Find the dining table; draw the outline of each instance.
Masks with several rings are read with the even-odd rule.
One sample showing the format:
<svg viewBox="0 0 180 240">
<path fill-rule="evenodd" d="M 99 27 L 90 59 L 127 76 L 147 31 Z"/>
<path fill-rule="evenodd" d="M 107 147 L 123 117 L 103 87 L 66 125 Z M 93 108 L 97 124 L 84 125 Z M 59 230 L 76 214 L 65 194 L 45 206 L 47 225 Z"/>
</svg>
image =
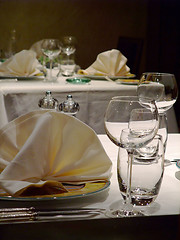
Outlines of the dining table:
<svg viewBox="0 0 180 240">
<path fill-rule="evenodd" d="M 178 240 L 180 236 L 180 169 L 178 165 L 180 157 L 180 133 L 173 134 L 168 134 L 167 148 L 165 153 L 164 172 L 162 183 L 159 194 L 153 203 L 147 206 L 139 207 L 143 212 L 145 216 L 137 217 L 110 218 L 106 213 L 111 209 L 115 209 L 123 199 L 119 189 L 117 177 L 117 157 L 119 148 L 104 134 L 98 134 L 98 137 L 107 154 L 112 162 L 112 174 L 110 179 L 110 183 L 106 188 L 89 194 L 84 194 L 73 197 L 62 198 L 36 199 L 30 198 L 26 199 L 6 198 L 0 197 L 0 212 L 4 209 L 19 208 L 29 208 L 33 207 L 40 210 L 45 209 L 49 211 L 53 209 L 60 210 L 65 209 L 76 210 L 76 214 L 63 216 L 59 215 L 57 218 L 53 218 L 36 220 L 31 219 L 19 221 L 15 219 L 8 221 L 0 221 L 0 240 L 11 239 L 87 239 L 162 239 L 169 239 Z M 81 209 L 87 210 L 88 214 L 81 215 Z M 91 214 L 91 210 L 96 212 L 98 214 Z"/>
<path fill-rule="evenodd" d="M 51 91 L 52 96 L 57 100 L 59 104 L 64 102 L 69 94 L 72 95 L 74 101 L 78 103 L 81 108 L 75 116 L 95 130 L 97 134 L 105 134 L 104 125 L 104 116 L 108 103 L 113 96 L 128 96 L 137 95 L 137 79 L 130 79 L 127 83 L 127 79 L 113 80 L 98 76 L 91 77 L 89 82 L 81 84 L 79 83 L 74 84 L 66 80 L 79 77 L 76 73 L 74 76 L 69 77 L 65 77 L 61 75 L 53 82 L 47 81 L 41 78 L 21 78 L 15 79 L 17 78 L 4 79 L 1 76 L 0 83 L 0 107 L 1 111 L 0 124 L 0 128 L 17 117 L 31 111 L 39 110 L 38 102 L 44 97 L 47 91 Z M 175 112 L 172 107 L 167 113 L 168 123 L 168 133 L 175 133 L 179 132 Z M 53 70 L 57 74 L 57 70 Z"/>
</svg>

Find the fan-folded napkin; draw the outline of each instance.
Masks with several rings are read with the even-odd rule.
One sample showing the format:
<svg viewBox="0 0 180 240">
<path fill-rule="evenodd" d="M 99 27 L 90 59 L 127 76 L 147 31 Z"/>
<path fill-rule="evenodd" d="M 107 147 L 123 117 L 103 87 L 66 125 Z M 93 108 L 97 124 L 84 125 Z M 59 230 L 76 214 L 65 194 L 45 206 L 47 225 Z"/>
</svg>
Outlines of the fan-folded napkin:
<svg viewBox="0 0 180 240">
<path fill-rule="evenodd" d="M 59 187 L 62 191 L 66 191 L 61 183 L 70 183 L 77 184 L 92 181 L 99 181 L 108 180 L 110 176 L 112 164 L 95 132 L 92 129 L 82 122 L 74 117 L 69 116 L 65 114 L 52 111 L 41 110 L 29 113 L 20 117 L 9 123 L 0 130 L 0 188 L 12 196 L 19 196 L 29 188 L 40 188 L 44 186 L 48 188 L 55 187 Z"/>
<path fill-rule="evenodd" d="M 99 75 L 118 76 L 125 76 L 130 73 L 130 68 L 126 65 L 127 59 L 119 50 L 113 49 L 108 51 L 100 53 L 97 57 L 96 61 L 90 66 L 87 69 L 83 70 L 79 70 L 80 75 L 81 74 L 92 75 Z"/>
<path fill-rule="evenodd" d="M 36 58 L 36 54 L 34 51 L 30 50 L 23 50 L 17 53 L 13 56 L 0 65 L 0 76 L 23 76 L 27 77 L 28 76 L 32 76 L 36 75 L 40 73 L 40 71 L 38 68 L 39 63 L 37 59 Z"/>
</svg>

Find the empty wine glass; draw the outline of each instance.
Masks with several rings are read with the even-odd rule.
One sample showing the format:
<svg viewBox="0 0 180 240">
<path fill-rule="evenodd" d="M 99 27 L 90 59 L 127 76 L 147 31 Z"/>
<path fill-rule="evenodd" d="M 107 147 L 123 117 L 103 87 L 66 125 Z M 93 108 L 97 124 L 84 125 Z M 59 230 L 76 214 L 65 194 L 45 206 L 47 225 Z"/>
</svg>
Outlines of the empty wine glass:
<svg viewBox="0 0 180 240">
<path fill-rule="evenodd" d="M 173 105 L 176 101 L 178 96 L 178 89 L 176 81 L 174 74 L 167 73 L 149 72 L 145 72 L 147 73 L 143 73 L 140 79 L 137 90 L 137 93 L 139 97 L 149 97 L 155 100 L 158 110 L 160 117 L 160 126 L 164 126 L 163 125 L 167 127 L 167 118 L 166 113 Z M 166 149 L 166 145 L 167 137 L 163 136 L 163 140 L 165 149 Z M 168 129 L 166 129 L 166 134 L 168 131 Z M 163 132 L 165 132 L 164 129 Z"/>
<path fill-rule="evenodd" d="M 58 57 L 59 53 L 60 55 L 61 49 L 61 42 L 57 39 L 44 39 L 42 42 L 41 48 L 44 55 L 48 57 L 50 61 L 50 72 L 48 78 L 49 81 L 53 81 L 54 80 L 52 76 L 52 69 L 53 59 L 57 57 Z"/>
<path fill-rule="evenodd" d="M 131 201 L 131 187 L 132 165 L 132 159 L 134 150 L 141 147 L 146 144 L 153 139 L 158 129 L 159 124 L 159 120 L 157 108 L 154 100 L 146 98 L 139 98 L 135 96 L 129 96 L 119 97 L 119 96 L 112 99 L 109 103 L 104 117 L 105 129 L 106 133 L 110 140 L 118 146 L 127 150 L 128 154 L 127 188 L 126 195 L 125 203 L 122 209 L 115 210 L 109 212 L 108 216 L 116 217 L 127 216 L 135 216 L 142 215 L 142 213 L 134 210 Z"/>
<path fill-rule="evenodd" d="M 130 117 L 132 114 L 132 110 L 137 109 L 144 109 L 144 114 L 146 111 L 146 117 L 148 117 L 148 112 L 152 114 L 154 114 L 154 118 L 156 118 L 159 122 L 159 117 L 157 112 L 157 108 L 154 100 L 153 100 L 149 98 L 139 98 L 136 96 L 116 96 L 111 99 L 107 107 L 104 118 L 104 124 L 106 133 L 112 142 L 118 146 L 120 146 L 120 137 L 122 129 L 128 128 L 129 126 Z"/>
<path fill-rule="evenodd" d="M 64 36 L 64 38 L 63 36 L 61 40 L 62 44 L 62 49 L 63 53 L 64 53 L 69 56 L 75 52 L 76 50 L 76 38 L 72 36 Z"/>
<path fill-rule="evenodd" d="M 138 85 L 137 92 L 139 97 L 148 97 L 155 100 L 158 110 L 159 114 L 167 112 L 173 105 L 176 101 L 178 96 L 178 89 L 176 81 L 174 74 L 165 73 L 147 72 L 148 73 L 143 73 L 141 77 Z"/>
</svg>

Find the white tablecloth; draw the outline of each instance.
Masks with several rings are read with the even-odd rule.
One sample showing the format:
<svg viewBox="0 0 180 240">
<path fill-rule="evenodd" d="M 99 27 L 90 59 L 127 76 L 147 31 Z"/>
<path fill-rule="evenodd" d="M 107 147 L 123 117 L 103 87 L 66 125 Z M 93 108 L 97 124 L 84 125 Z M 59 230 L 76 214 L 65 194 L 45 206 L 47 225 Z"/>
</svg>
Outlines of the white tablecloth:
<svg viewBox="0 0 180 240">
<path fill-rule="evenodd" d="M 159 194 L 154 203 L 153 203 L 148 206 L 142 208 L 148 216 L 169 215 L 180 214 L 180 169 L 178 169 L 175 163 L 171 163 L 165 167 L 163 179 L 161 187 Z M 69 206 L 79 207 L 79 205 L 83 207 L 91 207 L 107 209 L 116 207 L 120 200 L 122 204 L 122 197 L 120 193 L 118 184 L 116 171 L 117 167 L 116 165 L 117 161 L 118 147 L 110 141 L 106 135 L 98 135 L 105 149 L 113 164 L 112 172 L 111 183 L 110 187 L 108 191 L 101 194 L 97 194 L 96 197 L 92 195 L 91 197 L 78 199 L 72 203 L 72 201 Z M 166 160 L 172 160 L 175 158 L 180 158 L 180 134 L 169 134 L 168 139 L 167 145 L 166 156 L 165 155 Z M 67 207 L 67 201 L 60 206 Z"/>
<path fill-rule="evenodd" d="M 148 207 L 145 207 L 146 212 L 150 215 L 167 215 L 180 214 L 180 168 L 177 167 L 175 163 L 171 163 L 166 166 L 162 183 L 160 191 L 158 196 L 154 203 Z M 118 149 L 108 138 L 106 135 L 100 135 L 99 137 L 108 155 L 113 163 L 113 175 L 111 179 L 111 185 L 108 198 L 102 203 L 101 202 L 101 207 L 107 207 L 115 205 L 114 203 L 122 199 L 121 195 L 119 191 L 117 177 L 116 172 L 116 168 Z M 180 134 L 169 134 L 168 136 L 167 147 L 165 157 L 166 161 L 175 159 L 180 158 Z"/>
<path fill-rule="evenodd" d="M 91 81 L 90 84 L 81 85 L 69 84 L 66 83 L 66 77 L 59 77 L 57 82 L 33 81 L 16 81 L 0 80 L 0 107 L 1 111 L 0 124 L 0 128 L 4 125 L 9 121 L 25 113 L 38 109 L 38 103 L 40 98 L 44 97 L 46 91 L 50 90 L 55 98 L 59 101 L 59 103 L 63 102 L 68 94 L 72 95 L 74 100 L 79 103 L 80 107 L 80 111 L 77 115 L 78 118 L 87 124 L 95 130 L 99 134 L 105 133 L 103 120 L 105 111 L 108 103 L 111 98 L 115 96 L 122 95 L 136 95 L 136 85 L 132 85 L 118 84 L 113 82 L 98 80 Z M 175 114 L 173 109 L 171 109 L 168 114 L 168 123 L 169 133 L 178 132 L 178 129 Z"/>
<path fill-rule="evenodd" d="M 120 193 L 117 180 L 116 169 L 118 147 L 111 142 L 106 135 L 98 135 L 105 149 L 113 164 L 112 171 L 112 176 L 110 180 L 111 183 L 108 189 L 99 193 L 94 194 L 87 196 L 83 196 L 73 199 L 46 201 L 14 201 L 8 200 L 4 201 L 0 201 L 0 208 L 9 207 L 21 207 L 26 206 L 31 207 L 54 208 L 60 208 L 83 207 L 107 209 L 116 205 L 120 201 L 122 201 L 122 197 Z M 174 162 L 165 167 L 165 170 L 161 187 L 159 194 L 155 202 L 145 207 L 145 211 L 148 216 L 167 215 L 175 215 L 180 214 L 180 170 Z M 169 134 L 168 138 L 166 155 L 166 159 L 171 160 L 175 158 L 180 158 L 180 134 Z M 105 218 L 104 214 L 96 217 L 97 218 Z"/>
</svg>

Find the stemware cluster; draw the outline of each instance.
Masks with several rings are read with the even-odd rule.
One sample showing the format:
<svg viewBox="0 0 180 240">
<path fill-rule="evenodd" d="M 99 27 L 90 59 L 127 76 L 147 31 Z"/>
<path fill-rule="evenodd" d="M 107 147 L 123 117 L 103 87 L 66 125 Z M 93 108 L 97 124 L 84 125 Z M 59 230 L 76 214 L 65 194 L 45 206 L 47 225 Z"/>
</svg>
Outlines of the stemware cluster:
<svg viewBox="0 0 180 240">
<path fill-rule="evenodd" d="M 109 103 L 106 111 L 104 120 L 105 124 L 105 129 L 108 136 L 115 144 L 121 148 L 126 149 L 127 154 L 128 158 L 127 174 L 126 183 L 124 183 L 124 187 L 126 193 L 125 199 L 125 203 L 122 208 L 112 212 L 110 212 L 110 215 L 115 216 L 135 216 L 143 214 L 132 207 L 131 201 L 132 201 L 131 195 L 132 191 L 131 187 L 132 181 L 132 167 L 133 155 L 135 150 L 141 148 L 146 144 L 147 144 L 153 139 L 157 132 L 159 123 L 158 117 L 158 113 L 155 101 L 147 98 L 139 98 L 135 96 L 128 96 L 126 97 L 114 97 Z"/>
<path fill-rule="evenodd" d="M 48 78 L 48 81 L 54 81 L 53 77 L 52 76 L 52 72 L 53 60 L 56 58 L 62 53 L 66 54 L 68 57 L 73 54 L 76 50 L 76 41 L 75 37 L 71 36 L 64 36 L 64 37 L 59 40 L 60 39 L 45 39 L 43 40 L 41 45 L 41 49 L 44 55 L 49 58 L 50 64 L 50 70 Z"/>
<path fill-rule="evenodd" d="M 136 206 L 144 206 L 150 204 L 157 196 L 161 185 L 164 168 L 164 161 L 165 145 L 167 138 L 167 119 L 165 113 L 172 107 L 176 100 L 178 94 L 176 81 L 173 74 L 157 73 L 143 73 L 137 90 L 137 96 L 118 96 L 111 99 L 107 107 L 104 119 L 106 133 L 110 140 L 119 147 L 117 166 L 117 172 L 119 187 L 124 200 L 124 204 L 116 209 L 111 210 L 107 212 L 107 215 L 113 217 L 136 216 L 141 216 L 145 214 L 141 211 L 137 210 Z"/>
</svg>

